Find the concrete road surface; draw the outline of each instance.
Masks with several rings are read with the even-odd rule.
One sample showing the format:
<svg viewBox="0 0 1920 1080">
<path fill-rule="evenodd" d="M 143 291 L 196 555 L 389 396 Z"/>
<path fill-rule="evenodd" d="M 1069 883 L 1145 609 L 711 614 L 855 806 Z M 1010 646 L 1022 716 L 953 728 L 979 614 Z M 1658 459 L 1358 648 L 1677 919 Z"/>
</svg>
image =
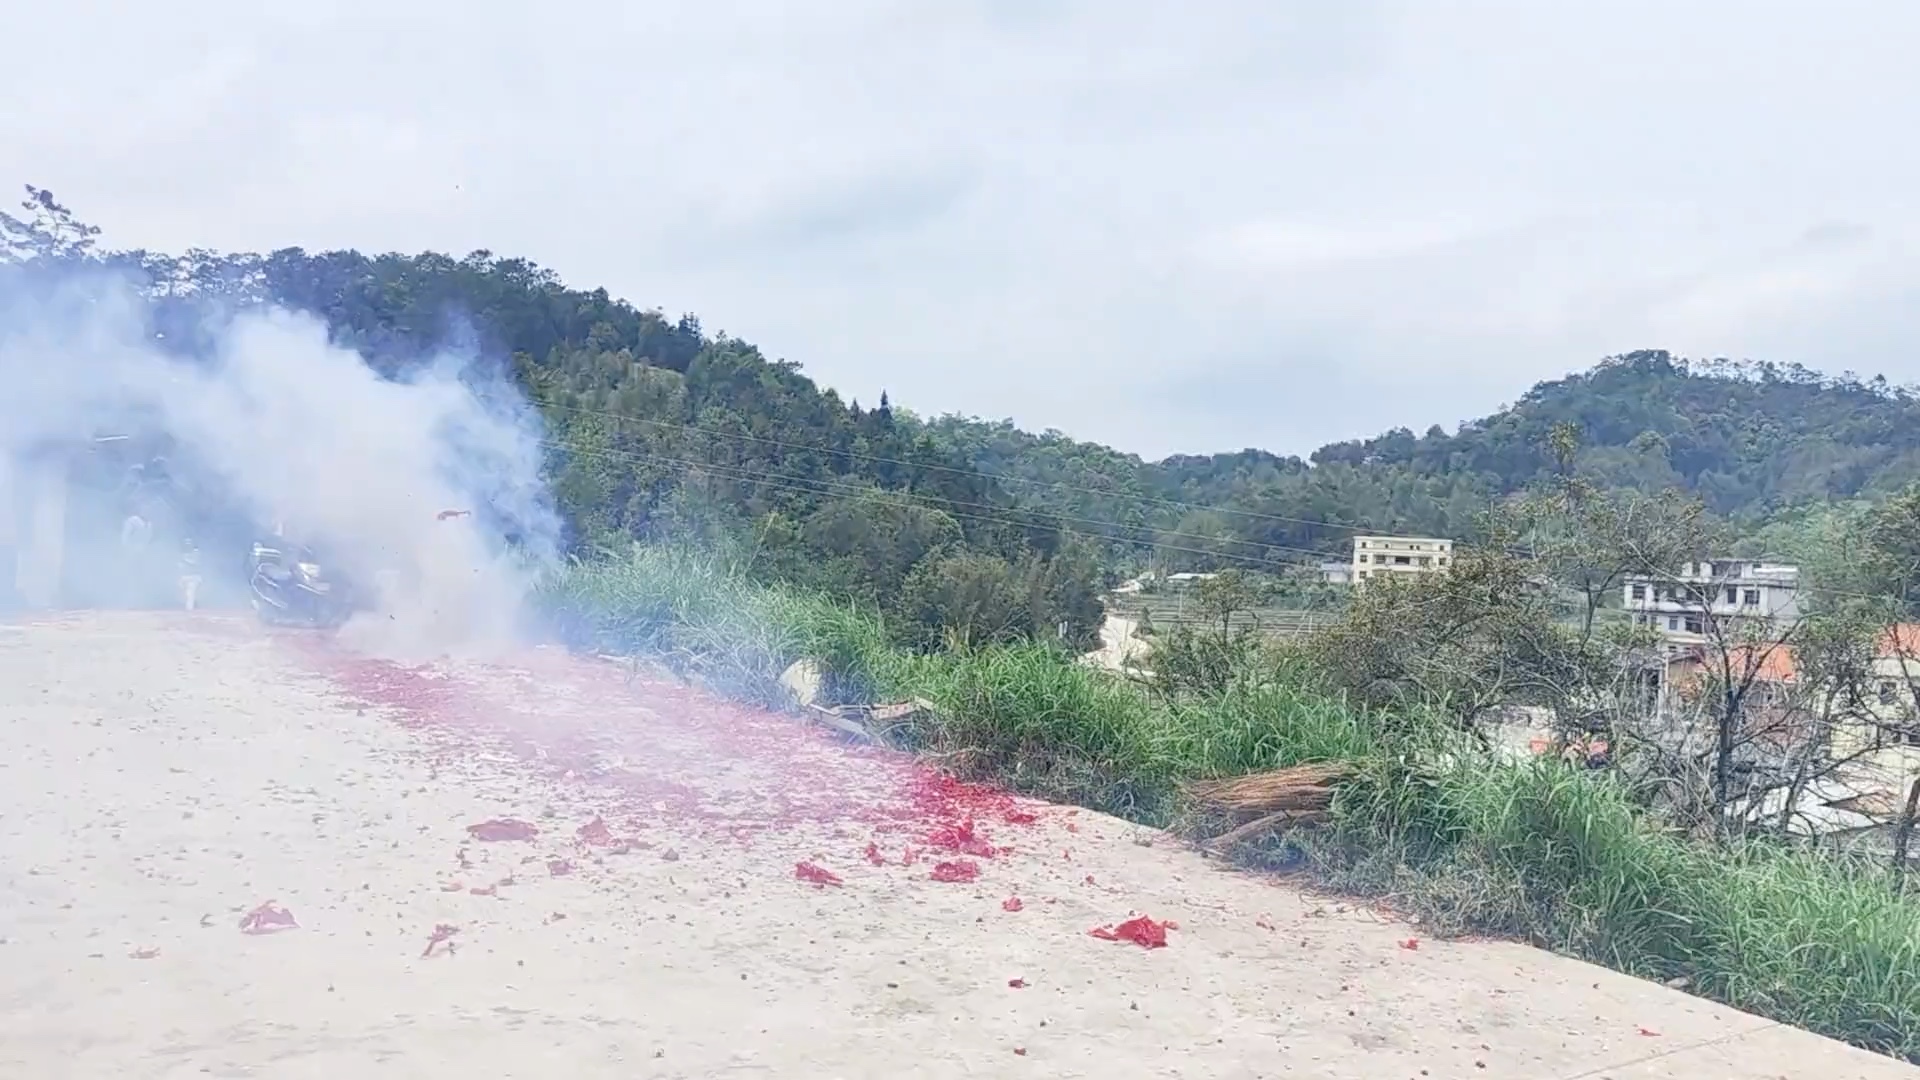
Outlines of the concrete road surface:
<svg viewBox="0 0 1920 1080">
<path fill-rule="evenodd" d="M 311 637 L 264 635 L 241 619 L 117 614 L 0 627 L 0 1077 L 571 1078 L 620 1077 L 1221 1077 L 1857 1080 L 1920 1076 L 1919 1070 L 1655 986 L 1516 945 L 1425 941 L 1415 929 L 1217 865 L 1119 821 L 948 784 L 895 755 L 849 752 L 791 720 L 719 704 L 669 682 L 542 650 L 499 664 L 407 669 L 352 658 Z M 1090 936 L 1137 911 L 1176 923 L 1162 949 Z M 267 903 L 298 925 L 241 923 Z"/>
</svg>

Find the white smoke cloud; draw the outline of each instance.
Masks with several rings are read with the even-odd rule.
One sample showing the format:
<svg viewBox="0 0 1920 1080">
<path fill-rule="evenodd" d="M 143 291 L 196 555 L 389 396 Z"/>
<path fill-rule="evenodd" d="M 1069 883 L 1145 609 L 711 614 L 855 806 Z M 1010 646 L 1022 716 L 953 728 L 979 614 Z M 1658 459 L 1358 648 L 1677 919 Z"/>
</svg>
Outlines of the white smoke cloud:
<svg viewBox="0 0 1920 1080">
<path fill-rule="evenodd" d="M 144 300 L 131 286 L 95 275 L 31 297 L 0 297 L 0 457 L 25 476 L 38 446 L 82 444 L 102 431 L 157 428 L 175 441 L 180 460 L 198 464 L 229 511 L 262 525 L 284 520 L 292 539 L 313 543 L 321 561 L 367 591 L 373 607 L 342 630 L 357 647 L 406 660 L 488 649 L 512 640 L 537 574 L 558 555 L 560 526 L 541 481 L 542 433 L 538 418 L 505 378 L 481 378 L 470 356 L 424 357 L 403 380 L 383 378 L 359 355 L 329 342 L 325 326 L 310 315 L 262 308 L 208 323 L 212 356 L 176 357 L 149 331 Z M 125 577 L 117 507 L 93 507 L 94 513 L 69 512 L 65 580 Z M 201 553 L 210 574 L 224 573 L 245 561 L 228 547 Z M 178 528 L 189 534 L 209 523 L 187 519 Z M 74 499 L 110 499 L 75 489 Z"/>
</svg>

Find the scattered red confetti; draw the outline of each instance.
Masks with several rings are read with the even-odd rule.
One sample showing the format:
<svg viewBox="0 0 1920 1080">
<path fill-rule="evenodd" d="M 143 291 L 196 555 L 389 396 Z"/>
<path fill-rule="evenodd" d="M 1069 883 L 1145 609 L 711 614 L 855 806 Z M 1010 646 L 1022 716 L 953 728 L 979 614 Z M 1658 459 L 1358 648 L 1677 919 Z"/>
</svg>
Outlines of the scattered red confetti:
<svg viewBox="0 0 1920 1080">
<path fill-rule="evenodd" d="M 1013 796 L 1001 789 L 960 781 L 945 773 L 936 773 L 915 778 L 909 793 L 919 817 L 923 820 L 953 819 L 963 817 L 998 817 L 1017 810 L 1018 806 Z"/>
<path fill-rule="evenodd" d="M 486 842 L 524 841 L 530 840 L 538 835 L 538 829 L 530 823 L 513 819 L 495 819 L 468 826 L 467 830 L 474 839 Z"/>
<path fill-rule="evenodd" d="M 1008 980 L 1008 987 L 1015 989 L 1020 989 L 1024 988 L 1028 985 L 1024 979 L 1018 977 Z"/>
<path fill-rule="evenodd" d="M 1018 912 L 1022 910 L 1024 906 L 1022 900 L 1017 896 L 1011 896 L 1002 902 L 1001 906 L 1004 911 L 1011 912 Z"/>
<path fill-rule="evenodd" d="M 132 959 L 144 960 L 156 958 L 160 953 L 159 947 L 141 947 L 133 950 L 129 955 Z"/>
<path fill-rule="evenodd" d="M 1089 931 L 1090 935 L 1103 940 L 1134 943 L 1150 949 L 1164 947 L 1168 944 L 1166 935 L 1168 924 L 1156 921 L 1145 915 L 1139 915 L 1111 927 L 1099 927 Z"/>
<path fill-rule="evenodd" d="M 1093 875 L 1089 874 L 1084 879 L 1084 883 L 1087 885 L 1093 885 L 1096 883 Z"/>
<path fill-rule="evenodd" d="M 978 864 L 967 860 L 957 860 L 953 861 L 943 861 L 935 865 L 931 874 L 931 879 L 939 882 L 956 883 L 972 882 L 978 878 L 980 869 Z"/>
<path fill-rule="evenodd" d="M 268 900 L 249 912 L 240 920 L 239 928 L 242 932 L 250 934 L 267 934 L 290 928 L 296 928 L 298 924 L 289 910 L 280 906 L 274 901 Z"/>
<path fill-rule="evenodd" d="M 920 844 L 922 835 L 940 824 L 970 818 L 996 849 L 1016 825 L 1053 817 L 1055 812 L 994 787 L 967 783 L 892 754 L 872 764 L 887 780 L 885 793 L 853 791 L 843 757 L 794 752 L 811 737 L 795 731 L 788 718 L 721 702 L 687 685 L 557 650 L 524 656 L 524 667 L 538 676 L 528 687 L 493 673 L 454 674 L 433 664 L 410 666 L 358 656 L 320 639 L 292 638 L 285 643 L 361 703 L 390 710 L 403 727 L 495 736 L 544 774 L 590 779 L 608 801 L 585 811 L 605 816 L 618 842 L 640 818 L 696 825 L 704 833 L 741 842 L 804 824 L 877 826 Z M 687 780 L 713 759 L 738 762 L 759 775 L 744 815 Z M 673 738 L 659 740 L 642 725 L 608 723 L 609 716 L 631 716 L 636 710 L 659 714 L 650 720 L 672 730 Z M 560 701 L 535 689 L 549 679 L 574 689 Z M 644 765 L 607 770 L 606 751 L 617 748 L 619 754 Z M 560 830 L 559 824 L 529 818 L 544 838 Z M 586 818 L 575 818 L 565 831 L 572 832 Z"/>
<path fill-rule="evenodd" d="M 1063 849 L 1062 854 L 1062 858 L 1068 861 L 1072 861 L 1071 850 Z"/>
<path fill-rule="evenodd" d="M 1414 938 L 1411 938 L 1400 941 L 1398 944 L 1401 949 L 1412 951 L 1418 950 L 1420 944 L 1418 939 Z"/>
<path fill-rule="evenodd" d="M 589 845 L 602 846 L 611 845 L 614 841 L 611 830 L 602 817 L 596 815 L 593 819 L 576 830 L 576 834 L 581 841 Z"/>
<path fill-rule="evenodd" d="M 876 866 L 885 865 L 885 859 L 878 847 L 877 843 L 869 842 L 866 846 L 864 854 L 869 863 Z"/>
<path fill-rule="evenodd" d="M 1079 832 L 1079 828 L 1077 823 L 1070 822 L 1065 825 L 1068 832 L 1075 833 Z"/>
<path fill-rule="evenodd" d="M 1013 1047 L 1013 1053 L 1018 1056 L 1026 1056 L 1028 1050 L 1024 1047 Z"/>
<path fill-rule="evenodd" d="M 555 859 L 549 861 L 547 865 L 551 876 L 556 877 L 565 876 L 574 872 L 574 865 L 567 859 Z"/>
<path fill-rule="evenodd" d="M 1643 1026 L 1638 1028 L 1638 1035 L 1645 1037 L 1659 1037 L 1661 1033 Z"/>
<path fill-rule="evenodd" d="M 997 849 L 976 833 L 974 818 L 967 818 L 957 823 L 948 823 L 938 827 L 925 838 L 930 846 L 985 858 L 994 858 Z"/>
<path fill-rule="evenodd" d="M 839 886 L 844 883 L 839 876 L 810 862 L 800 862 L 795 865 L 794 873 L 796 878 L 813 884 L 817 887 L 831 886 Z"/>
<path fill-rule="evenodd" d="M 448 947 L 445 951 L 450 953 L 454 950 L 450 940 L 460 931 L 458 927 L 443 923 L 436 925 L 430 936 L 426 946 L 421 955 L 422 958 L 428 958 L 433 952 L 435 947 L 443 943 L 447 943 Z"/>
</svg>

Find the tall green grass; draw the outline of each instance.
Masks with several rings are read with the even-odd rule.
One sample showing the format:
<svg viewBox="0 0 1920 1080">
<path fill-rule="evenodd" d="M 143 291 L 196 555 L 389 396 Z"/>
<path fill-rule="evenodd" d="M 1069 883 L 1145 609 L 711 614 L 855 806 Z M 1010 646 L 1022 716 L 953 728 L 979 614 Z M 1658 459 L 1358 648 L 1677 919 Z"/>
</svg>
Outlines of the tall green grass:
<svg viewBox="0 0 1920 1080">
<path fill-rule="evenodd" d="M 1441 932 L 1470 930 L 1516 936 L 1636 975 L 1661 979 L 1748 1010 L 1885 1053 L 1920 1062 L 1920 902 L 1901 897 L 1887 869 L 1767 844 L 1703 845 L 1665 831 L 1613 779 L 1546 761 L 1507 762 L 1417 716 L 1386 725 L 1301 682 L 1242 687 L 1208 701 L 1167 703 L 1041 644 L 924 656 L 897 651 L 876 614 L 813 595 L 749 582 L 716 558 L 644 548 L 619 561 L 581 565 L 551 581 L 543 598 L 551 616 L 577 644 L 658 657 L 730 694 L 767 704 L 779 700 L 778 675 L 796 659 L 813 659 L 829 674 L 829 692 L 843 699 L 925 697 L 937 707 L 894 737 L 958 771 L 1158 826 L 1178 821 L 1183 782 L 1313 761 L 1352 761 L 1359 772 L 1336 800 L 1334 824 L 1265 854 L 1304 866 L 1328 886 L 1392 899 Z"/>
<path fill-rule="evenodd" d="M 1394 896 L 1444 930 L 1472 930 L 1516 936 L 1635 975 L 1665 980 L 1749 1011 L 1896 1056 L 1920 1062 L 1920 904 L 1903 897 L 1889 868 L 1758 841 L 1736 845 L 1700 844 L 1666 830 L 1638 810 L 1628 792 L 1608 777 L 1571 769 L 1551 760 L 1501 764 L 1461 757 L 1436 768 L 1375 762 L 1338 805 L 1339 826 L 1313 857 L 1329 884 L 1356 891 Z"/>
<path fill-rule="evenodd" d="M 850 698 L 875 691 L 899 664 L 878 615 L 807 592 L 751 582 L 718 556 L 671 548 L 636 548 L 626 559 L 575 564 L 545 581 L 536 599 L 547 621 L 570 645 L 648 656 L 730 695 L 769 705 L 785 700 L 779 677 L 796 659 L 811 658 L 832 675 L 837 693 Z"/>
</svg>

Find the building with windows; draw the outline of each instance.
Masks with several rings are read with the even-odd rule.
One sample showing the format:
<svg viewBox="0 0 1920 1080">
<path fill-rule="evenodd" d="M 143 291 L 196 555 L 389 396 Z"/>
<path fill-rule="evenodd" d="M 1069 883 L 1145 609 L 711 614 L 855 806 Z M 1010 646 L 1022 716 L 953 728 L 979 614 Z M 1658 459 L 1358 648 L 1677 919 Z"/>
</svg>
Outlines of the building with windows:
<svg viewBox="0 0 1920 1080">
<path fill-rule="evenodd" d="M 1837 726 L 1833 736 L 1835 758 L 1843 758 L 1874 751 L 1879 757 L 1875 764 L 1910 781 L 1916 775 L 1920 775 L 1920 624 L 1902 623 L 1884 629 L 1876 638 L 1876 645 L 1861 693 L 1863 710 L 1869 722 L 1863 725 Z"/>
<path fill-rule="evenodd" d="M 1453 540 L 1434 538 L 1374 536 L 1357 536 L 1354 541 L 1352 572 L 1352 582 L 1358 586 L 1391 577 L 1399 578 L 1446 571 L 1452 563 Z"/>
<path fill-rule="evenodd" d="M 1637 624 L 1657 630 L 1671 654 L 1727 636 L 1742 624 L 1755 619 L 1786 624 L 1799 617 L 1797 598 L 1799 568 L 1792 565 L 1732 559 L 1694 562 L 1672 575 L 1628 577 L 1623 584 L 1623 606 Z"/>
</svg>

